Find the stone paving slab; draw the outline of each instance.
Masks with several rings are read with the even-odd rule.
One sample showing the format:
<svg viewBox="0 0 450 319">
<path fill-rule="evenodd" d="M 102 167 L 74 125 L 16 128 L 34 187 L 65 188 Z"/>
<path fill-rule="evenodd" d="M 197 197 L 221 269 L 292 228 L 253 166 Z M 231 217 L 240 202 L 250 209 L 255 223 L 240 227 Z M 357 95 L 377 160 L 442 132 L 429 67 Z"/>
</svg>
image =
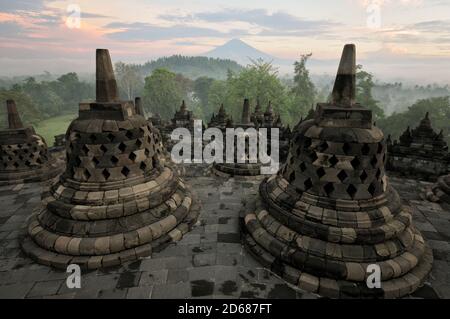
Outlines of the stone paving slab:
<svg viewBox="0 0 450 319">
<path fill-rule="evenodd" d="M 3 207 L 0 211 L 0 298 L 59 298 L 63 299 L 84 298 L 287 298 L 316 299 L 318 296 L 292 287 L 256 262 L 247 252 L 240 243 L 239 216 L 243 201 L 256 195 L 260 179 L 253 180 L 234 178 L 228 179 L 204 176 L 197 176 L 205 169 L 199 169 L 189 174 L 186 180 L 197 194 L 202 204 L 201 212 L 195 228 L 180 241 L 159 252 L 155 252 L 152 257 L 126 263 L 121 266 L 82 273 L 81 289 L 69 289 L 66 285 L 67 273 L 34 263 L 21 252 L 19 242 L 23 232 L 23 226 L 31 212 L 39 205 L 41 184 L 24 184 L 0 188 L 0 198 Z M 429 184 L 408 179 L 392 178 L 391 183 L 399 192 L 405 203 L 411 205 L 417 226 L 429 241 L 435 257 L 435 261 L 431 275 L 426 285 L 409 298 L 450 298 L 450 211 L 439 206 L 422 200 L 420 196 L 420 190 Z"/>
</svg>

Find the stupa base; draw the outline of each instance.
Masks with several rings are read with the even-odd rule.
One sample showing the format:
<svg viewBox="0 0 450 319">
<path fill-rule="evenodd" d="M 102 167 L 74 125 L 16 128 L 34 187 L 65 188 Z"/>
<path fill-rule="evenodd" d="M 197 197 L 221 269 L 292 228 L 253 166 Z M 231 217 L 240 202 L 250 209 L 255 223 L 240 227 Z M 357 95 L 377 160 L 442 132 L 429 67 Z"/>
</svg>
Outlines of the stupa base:
<svg viewBox="0 0 450 319">
<path fill-rule="evenodd" d="M 34 183 L 47 181 L 54 178 L 64 172 L 65 165 L 63 161 L 58 159 L 52 161 L 45 164 L 38 168 L 27 171 L 15 172 L 0 172 L 0 186 L 13 185 L 21 184 L 26 183 Z"/>
<path fill-rule="evenodd" d="M 261 164 L 243 164 L 223 163 L 218 164 L 214 164 L 212 168 L 212 174 L 222 177 L 247 176 L 254 177 L 261 176 Z"/>
<path fill-rule="evenodd" d="M 38 263 L 60 269 L 66 269 L 69 264 L 77 264 L 82 269 L 96 269 L 117 266 L 125 262 L 136 260 L 143 257 L 151 256 L 152 252 L 160 251 L 170 244 L 178 241 L 188 232 L 192 229 L 197 220 L 199 213 L 199 202 L 194 199 L 189 189 L 185 189 L 185 195 L 182 201 L 176 208 L 172 206 L 167 214 L 161 211 L 164 204 L 141 213 L 154 216 L 163 216 L 157 221 L 125 233 L 112 233 L 106 236 L 92 237 L 82 237 L 62 235 L 50 231 L 42 227 L 41 223 L 43 211 L 38 211 L 31 216 L 28 225 L 28 234 L 22 242 L 22 250 L 32 259 Z M 124 219 L 123 223 L 128 224 Z M 77 228 L 76 224 L 73 229 Z"/>
</svg>

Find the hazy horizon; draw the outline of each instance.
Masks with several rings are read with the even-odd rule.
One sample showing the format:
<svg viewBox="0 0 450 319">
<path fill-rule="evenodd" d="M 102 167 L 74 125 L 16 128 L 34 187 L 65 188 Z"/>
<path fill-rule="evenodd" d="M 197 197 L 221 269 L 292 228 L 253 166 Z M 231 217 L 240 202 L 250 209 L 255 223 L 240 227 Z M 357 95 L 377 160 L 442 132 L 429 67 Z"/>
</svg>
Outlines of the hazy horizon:
<svg viewBox="0 0 450 319">
<path fill-rule="evenodd" d="M 0 76 L 41 74 L 45 71 L 55 74 L 68 72 L 91 73 L 94 68 L 94 50 L 100 47 L 110 49 L 113 60 L 134 63 L 143 63 L 160 57 L 178 54 L 189 56 L 202 55 L 234 38 L 238 38 L 261 52 L 286 62 L 285 68 L 301 54 L 312 52 L 313 56 L 309 68 L 313 74 L 334 74 L 342 46 L 346 43 L 356 43 L 358 50 L 358 62 L 382 81 L 402 80 L 414 83 L 450 83 L 450 2 L 441 0 L 368 0 L 264 1 L 212 1 L 197 0 L 187 3 L 179 0 L 167 1 L 130 0 L 125 3 L 102 0 L 92 1 L 62 1 L 28 0 L 14 1 L 0 0 Z"/>
</svg>

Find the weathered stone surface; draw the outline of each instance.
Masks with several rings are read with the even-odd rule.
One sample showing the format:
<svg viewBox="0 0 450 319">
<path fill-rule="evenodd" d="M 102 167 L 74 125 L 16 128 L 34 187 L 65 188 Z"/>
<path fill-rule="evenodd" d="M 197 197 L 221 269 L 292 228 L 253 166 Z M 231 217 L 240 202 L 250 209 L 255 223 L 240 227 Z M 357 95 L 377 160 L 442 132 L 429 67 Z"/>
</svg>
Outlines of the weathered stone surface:
<svg viewBox="0 0 450 319">
<path fill-rule="evenodd" d="M 32 126 L 24 127 L 20 118 L 15 102 L 12 100 L 7 100 L 7 107 L 9 129 L 0 131 L 0 185 L 17 184 L 28 182 L 34 182 L 45 181 L 54 177 L 61 173 L 64 168 L 63 159 L 58 158 L 49 152 L 45 141 L 40 135 L 36 134 Z"/>
<path fill-rule="evenodd" d="M 332 102 L 328 104 L 319 104 L 313 120 L 303 121 L 294 130 L 288 159 L 277 175 L 265 179 L 260 186 L 259 197 L 256 201 L 256 210 L 248 210 L 243 221 L 244 241 L 247 247 L 265 267 L 278 270 L 282 277 L 303 289 L 331 297 L 399 297 L 410 293 L 422 285 L 431 269 L 432 257 L 430 248 L 426 245 L 420 233 L 412 224 L 411 210 L 403 205 L 395 190 L 391 187 L 385 174 L 386 143 L 382 132 L 372 124 L 371 111 L 355 103 L 355 45 L 345 45 L 333 92 Z M 366 282 L 369 264 L 377 264 L 382 270 L 382 284 L 380 289 L 368 289 Z M 292 275 L 297 270 L 299 278 Z M 290 269 L 289 274 L 285 275 L 286 269 Z"/>
<path fill-rule="evenodd" d="M 149 255 L 154 247 L 160 246 L 180 237 L 171 237 L 167 234 L 178 229 L 190 230 L 196 219 L 197 212 L 191 212 L 191 193 L 174 171 L 163 164 L 163 145 L 158 140 L 158 134 L 150 123 L 140 114 L 139 101 L 119 101 L 117 97 L 117 87 L 108 51 L 100 48 L 97 52 L 97 100 L 92 103 L 81 103 L 78 118 L 71 123 L 67 133 L 67 169 L 59 180 L 45 190 L 41 209 L 31 217 L 28 232 L 32 242 L 28 237 L 25 252 L 40 263 L 62 268 L 70 261 L 79 263 L 82 268 L 89 269 L 112 266 Z"/>
</svg>

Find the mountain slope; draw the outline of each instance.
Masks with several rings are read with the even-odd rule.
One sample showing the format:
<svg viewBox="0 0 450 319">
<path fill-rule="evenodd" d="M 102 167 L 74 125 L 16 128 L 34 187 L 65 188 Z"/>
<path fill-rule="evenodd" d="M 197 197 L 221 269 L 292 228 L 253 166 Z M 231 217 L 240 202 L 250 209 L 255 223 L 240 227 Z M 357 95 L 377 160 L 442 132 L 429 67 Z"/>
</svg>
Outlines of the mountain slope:
<svg viewBox="0 0 450 319">
<path fill-rule="evenodd" d="M 231 60 L 199 56 L 193 57 L 176 55 L 168 57 L 163 57 L 153 61 L 148 62 L 140 66 L 140 70 L 144 76 L 148 76 L 154 70 L 158 68 L 165 68 L 175 73 L 179 73 L 188 78 L 195 79 L 202 76 L 206 76 L 218 79 L 225 79 L 229 70 L 236 72 L 240 71 L 243 67 L 236 62 Z"/>
<path fill-rule="evenodd" d="M 239 39 L 232 39 L 223 45 L 216 48 L 204 54 L 205 56 L 210 57 L 217 58 L 234 60 L 240 64 L 245 65 L 251 63 L 251 60 L 262 59 L 268 62 L 278 60 L 276 57 L 270 55 L 256 49 L 244 42 Z"/>
</svg>

